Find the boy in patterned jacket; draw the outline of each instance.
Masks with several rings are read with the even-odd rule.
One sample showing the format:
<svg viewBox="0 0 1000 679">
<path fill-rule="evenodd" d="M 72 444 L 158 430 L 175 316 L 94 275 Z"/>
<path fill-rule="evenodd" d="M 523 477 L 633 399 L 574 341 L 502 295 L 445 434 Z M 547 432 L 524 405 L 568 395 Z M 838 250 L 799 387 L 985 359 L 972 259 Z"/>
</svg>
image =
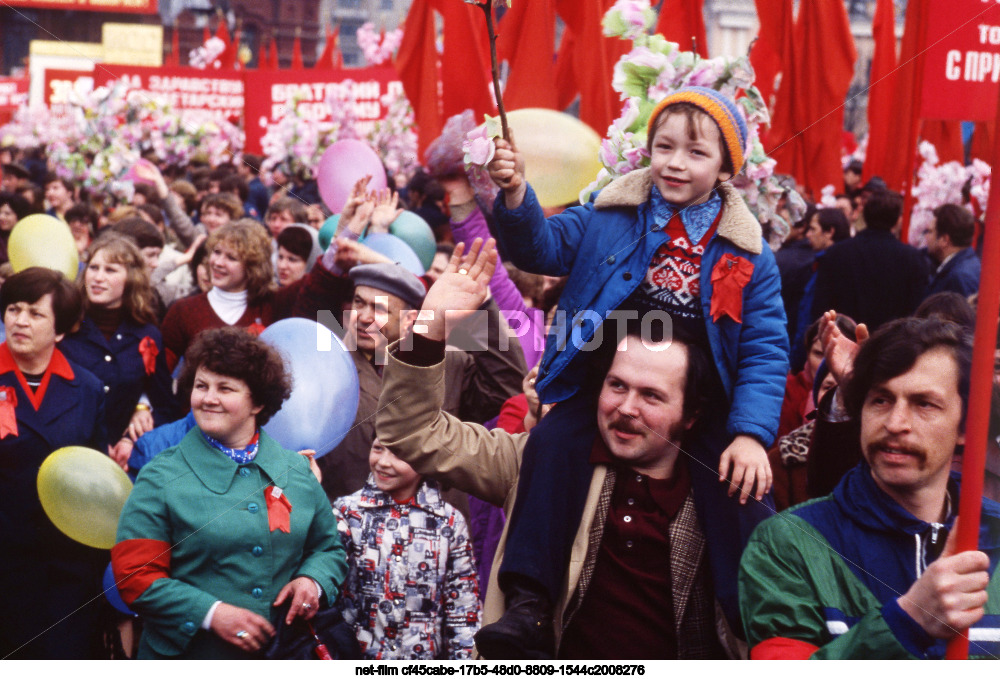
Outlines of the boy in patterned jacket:
<svg viewBox="0 0 1000 679">
<path fill-rule="evenodd" d="M 474 647 L 473 635 L 479 629 L 481 610 L 478 587 L 478 576 L 465 518 L 452 506 L 442 500 L 438 484 L 419 475 L 408 465 L 375 440 L 370 451 L 371 474 L 362 490 L 334 502 L 334 512 L 348 556 L 348 577 L 344 584 L 345 620 L 353 625 L 365 659 L 471 659 Z"/>
</svg>

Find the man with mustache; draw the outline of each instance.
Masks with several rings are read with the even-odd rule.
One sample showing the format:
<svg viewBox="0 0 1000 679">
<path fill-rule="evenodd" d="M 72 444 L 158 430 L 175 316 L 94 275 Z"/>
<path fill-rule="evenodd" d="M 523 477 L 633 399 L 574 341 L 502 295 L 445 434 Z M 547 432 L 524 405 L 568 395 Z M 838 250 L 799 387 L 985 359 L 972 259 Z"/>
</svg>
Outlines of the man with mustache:
<svg viewBox="0 0 1000 679">
<path fill-rule="evenodd" d="M 705 538 L 696 513 L 691 480 L 696 474 L 709 474 L 717 481 L 718 471 L 685 455 L 682 438 L 696 423 L 699 407 L 707 397 L 710 367 L 704 352 L 681 341 L 656 337 L 657 324 L 632 329 L 596 350 L 592 360 L 596 399 L 586 407 L 596 408 L 599 434 L 593 441 L 589 478 L 566 480 L 588 492 L 581 522 L 569 533 L 573 538 L 564 586 L 555 606 L 553 623 L 537 627 L 538 638 L 549 641 L 562 659 L 734 658 L 739 652 L 713 596 Z M 493 504 L 512 508 L 527 434 L 512 434 L 462 422 L 444 411 L 445 312 L 449 328 L 482 303 L 496 262 L 496 251 L 491 240 L 481 250 L 477 242 L 466 257 L 460 244 L 446 269 L 426 295 L 410 347 L 396 343 L 389 348 L 376 422 L 378 440 L 421 474 L 432 476 Z M 483 624 L 494 622 L 504 614 L 504 596 L 496 582 L 504 555 L 506 529 L 497 549 L 483 610 Z M 540 525 L 552 517 L 535 515 L 532 520 Z"/>
<path fill-rule="evenodd" d="M 940 320 L 907 318 L 886 324 L 861 347 L 843 392 L 843 405 L 860 427 L 862 461 L 844 476 L 831 495 L 801 504 L 761 523 L 742 557 L 739 581 L 741 610 L 752 659 L 859 658 L 942 658 L 949 639 L 969 627 L 970 657 L 996 658 L 1000 653 L 1000 581 L 995 572 L 1000 553 L 1000 505 L 983 499 L 979 551 L 954 553 L 955 524 L 959 498 L 959 477 L 949 474 L 956 447 L 963 444 L 972 347 L 971 335 L 958 325 Z"/>
</svg>

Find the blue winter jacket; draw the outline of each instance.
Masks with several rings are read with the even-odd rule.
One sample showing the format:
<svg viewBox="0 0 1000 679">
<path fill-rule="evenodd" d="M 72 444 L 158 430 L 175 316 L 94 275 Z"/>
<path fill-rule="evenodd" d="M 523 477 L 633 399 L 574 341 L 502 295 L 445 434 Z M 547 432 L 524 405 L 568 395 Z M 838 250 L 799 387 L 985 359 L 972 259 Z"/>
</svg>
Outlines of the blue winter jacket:
<svg viewBox="0 0 1000 679">
<path fill-rule="evenodd" d="M 569 276 L 558 307 L 567 314 L 563 323 L 558 315 L 549 332 L 536 387 L 544 403 L 560 401 L 572 396 L 582 383 L 587 361 L 575 360 L 582 346 L 593 339 L 602 322 L 628 298 L 644 278 L 655 253 L 668 238 L 661 227 L 649 220 L 644 206 L 654 185 L 649 170 L 636 170 L 612 182 L 592 201 L 546 220 L 530 185 L 523 203 L 515 210 L 506 209 L 502 192 L 496 202 L 497 237 L 502 258 L 528 272 L 553 276 Z M 727 428 L 729 435 L 752 435 L 766 446 L 772 442 L 777 430 L 788 367 L 788 341 L 785 315 L 780 294 L 780 276 L 772 253 L 763 240 L 761 227 L 735 190 L 723 183 L 718 189 L 723 201 L 723 212 L 716 233 L 707 246 L 702 258 L 701 300 L 711 352 L 730 404 Z M 741 324 L 726 315 L 713 322 L 710 311 L 713 287 L 710 273 L 726 254 L 741 257 L 753 263 L 753 276 L 743 289 Z"/>
</svg>

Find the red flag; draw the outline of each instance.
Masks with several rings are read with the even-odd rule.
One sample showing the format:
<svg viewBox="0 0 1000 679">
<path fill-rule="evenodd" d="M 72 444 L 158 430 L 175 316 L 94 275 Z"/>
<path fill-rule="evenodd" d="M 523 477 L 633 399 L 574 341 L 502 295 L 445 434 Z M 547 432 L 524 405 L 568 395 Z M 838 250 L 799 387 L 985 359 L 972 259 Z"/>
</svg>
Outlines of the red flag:
<svg viewBox="0 0 1000 679">
<path fill-rule="evenodd" d="M 888 157 L 883 167 L 883 178 L 891 189 L 901 191 L 914 174 L 915 151 L 919 128 L 919 116 L 921 84 L 917 57 L 922 49 L 925 1 L 911 0 L 908 4 L 896 78 L 896 86 L 893 101 L 890 146 L 895 152 Z"/>
<path fill-rule="evenodd" d="M 964 163 L 965 154 L 960 121 L 936 121 L 926 120 L 922 122 L 920 135 L 921 139 L 934 145 L 941 163 L 953 161 Z"/>
<path fill-rule="evenodd" d="M 296 32 L 293 43 L 293 48 L 291 66 L 292 69 L 303 69 L 304 67 L 300 34 L 297 29 Z"/>
<path fill-rule="evenodd" d="M 314 65 L 314 69 L 333 69 L 334 67 L 333 61 L 334 41 L 333 34 L 329 28 L 326 29 L 326 37 L 323 51 Z"/>
<path fill-rule="evenodd" d="M 485 20 L 482 10 L 475 6 L 453 0 L 434 0 L 436 9 L 444 16 L 444 49 L 441 59 L 441 73 L 442 91 L 441 95 L 442 115 L 446 119 L 467 109 L 472 109 L 477 119 L 496 110 L 492 95 L 491 66 Z"/>
<path fill-rule="evenodd" d="M 269 70 L 270 66 L 267 45 L 264 41 L 263 37 L 261 37 L 258 59 L 258 64 L 257 68 L 260 70 Z"/>
<path fill-rule="evenodd" d="M 227 22 L 224 16 L 223 17 L 220 12 L 219 21 L 216 31 L 215 37 L 219 38 L 225 45 L 226 49 L 230 48 L 231 42 Z"/>
<path fill-rule="evenodd" d="M 557 11 L 574 35 L 573 69 L 580 94 L 580 119 L 598 131 L 604 131 L 621 112 L 621 103 L 617 93 L 611 87 L 614 65 L 621 56 L 627 52 L 630 46 L 629 41 L 604 37 L 601 21 L 605 12 L 614 4 L 614 0 L 583 2 L 576 0 L 557 0 Z"/>
<path fill-rule="evenodd" d="M 869 133 L 863 177 L 865 182 L 873 176 L 884 177 L 891 156 L 899 151 L 891 145 L 891 134 L 896 103 L 894 99 L 898 81 L 894 72 L 896 67 L 896 44 L 893 0 L 877 0 L 873 24 L 874 49 L 870 75 L 870 86 L 868 100 L 868 111 Z"/>
<path fill-rule="evenodd" d="M 580 91 L 576 81 L 574 68 L 575 40 L 572 29 L 567 25 L 563 32 L 558 52 L 556 56 L 555 74 L 556 80 L 557 109 L 562 110 L 570 106 Z"/>
<path fill-rule="evenodd" d="M 209 28 L 207 24 L 203 28 L 203 40 L 202 45 L 206 44 L 211 37 L 212 37 Z"/>
<path fill-rule="evenodd" d="M 231 45 L 226 54 L 226 58 L 222 62 L 222 67 L 227 68 L 240 69 L 242 66 L 239 56 L 240 43 L 241 39 L 241 28 L 238 26 L 235 31 Z"/>
<path fill-rule="evenodd" d="M 841 0 L 813 0 L 801 4 L 793 41 L 793 60 L 785 60 L 785 70 L 776 103 L 775 124 L 768 139 L 779 172 L 790 173 L 814 195 L 818 195 L 825 185 L 839 186 L 842 181 L 841 154 L 843 123 L 843 106 L 854 71 L 856 53 L 845 6 Z"/>
<path fill-rule="evenodd" d="M 769 108 L 773 112 L 773 103 L 772 99 L 775 89 L 775 78 L 782 72 L 784 64 L 784 56 L 790 52 L 794 16 L 791 0 L 756 0 L 756 6 L 760 27 L 757 38 L 751 49 L 750 59 L 756 74 L 755 83 Z"/>
<path fill-rule="evenodd" d="M 429 0 L 414 0 L 410 7 L 396 61 L 396 67 L 407 98 L 413 107 L 418 136 L 419 155 L 422 155 L 429 143 L 438 137 L 443 126 L 438 99 L 438 56 L 435 44 L 435 17 Z"/>
<path fill-rule="evenodd" d="M 685 51 L 692 51 L 696 43 L 698 53 L 703 57 L 708 58 L 706 30 L 704 21 L 703 4 L 704 0 L 663 0 L 656 29 L 656 33 L 663 35 L 667 40 L 678 43 L 681 49 Z"/>
<path fill-rule="evenodd" d="M 517 2 L 505 14 L 498 28 L 497 50 L 499 59 L 509 61 L 509 74 L 503 96 L 506 107 L 510 110 L 529 107 L 558 108 L 554 58 L 555 16 L 553 0 L 533 0 L 529 2 Z"/>
<path fill-rule="evenodd" d="M 330 35 L 332 44 L 333 45 L 331 54 L 332 58 L 332 68 L 343 68 L 343 58 L 340 46 L 340 24 L 337 24 Z"/>
<path fill-rule="evenodd" d="M 179 31 L 176 25 L 172 28 L 171 35 L 171 48 L 165 60 L 165 66 L 172 67 L 176 67 L 180 66 L 179 49 Z"/>
<path fill-rule="evenodd" d="M 271 70 L 277 70 L 280 68 L 279 59 L 278 46 L 275 37 L 272 35 L 270 39 L 269 62 L 268 68 Z"/>
</svg>

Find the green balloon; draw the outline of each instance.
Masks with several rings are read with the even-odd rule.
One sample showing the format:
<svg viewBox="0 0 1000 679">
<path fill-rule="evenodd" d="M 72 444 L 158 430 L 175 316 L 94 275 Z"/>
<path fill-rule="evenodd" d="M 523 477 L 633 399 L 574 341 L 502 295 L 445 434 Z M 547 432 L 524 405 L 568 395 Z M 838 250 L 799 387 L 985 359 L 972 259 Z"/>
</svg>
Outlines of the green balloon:
<svg viewBox="0 0 1000 679">
<path fill-rule="evenodd" d="M 425 220 L 415 213 L 405 210 L 389 227 L 389 233 L 399 238 L 409 245 L 417 255 L 425 270 L 430 268 L 436 252 L 437 244 L 432 230 Z"/>
<path fill-rule="evenodd" d="M 320 248 L 324 251 L 328 248 L 337 230 L 339 223 L 340 215 L 336 214 L 326 219 L 319 232 L 318 237 Z"/>
</svg>

